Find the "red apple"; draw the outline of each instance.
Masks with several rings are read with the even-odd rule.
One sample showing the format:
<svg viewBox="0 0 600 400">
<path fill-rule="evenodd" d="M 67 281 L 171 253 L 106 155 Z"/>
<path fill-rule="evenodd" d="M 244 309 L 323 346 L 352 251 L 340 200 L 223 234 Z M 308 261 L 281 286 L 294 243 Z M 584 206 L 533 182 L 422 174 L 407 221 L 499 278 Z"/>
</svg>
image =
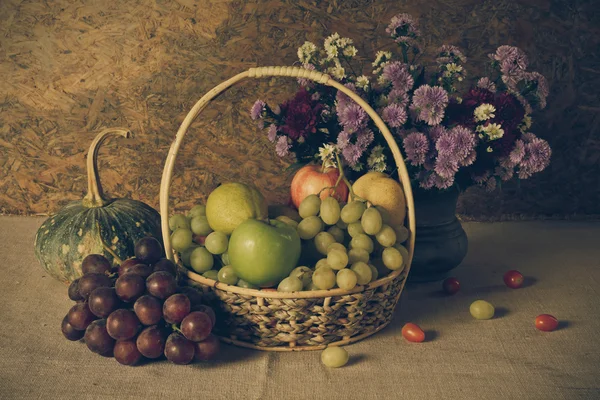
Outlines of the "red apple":
<svg viewBox="0 0 600 400">
<path fill-rule="evenodd" d="M 328 168 L 321 172 L 322 167 L 319 165 L 307 165 L 297 171 L 291 183 L 291 200 L 295 207 L 298 208 L 303 199 L 312 194 L 317 194 L 324 188 L 334 186 L 339 176 L 339 172 L 337 168 Z M 349 193 L 347 185 L 341 180 L 333 196 L 339 201 L 346 202 Z M 321 192 L 320 198 L 325 199 L 330 193 L 329 189 Z"/>
</svg>

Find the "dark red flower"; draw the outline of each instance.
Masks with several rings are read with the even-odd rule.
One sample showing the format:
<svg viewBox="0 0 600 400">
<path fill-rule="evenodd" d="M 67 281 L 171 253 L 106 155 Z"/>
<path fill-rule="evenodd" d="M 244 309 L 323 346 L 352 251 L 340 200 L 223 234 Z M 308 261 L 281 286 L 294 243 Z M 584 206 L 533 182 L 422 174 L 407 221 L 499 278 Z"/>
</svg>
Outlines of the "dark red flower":
<svg viewBox="0 0 600 400">
<path fill-rule="evenodd" d="M 463 98 L 462 104 L 466 107 L 473 110 L 481 104 L 488 103 L 492 104 L 494 97 L 494 93 L 486 89 L 480 88 L 472 88 Z"/>
<path fill-rule="evenodd" d="M 456 124 L 465 126 L 474 129 L 475 125 L 475 121 L 473 117 L 474 107 L 468 107 L 462 103 L 458 103 L 452 97 L 445 111 L 446 120 L 449 125 L 453 125 Z"/>
<path fill-rule="evenodd" d="M 284 103 L 281 107 L 281 111 L 285 119 L 285 124 L 278 129 L 292 139 L 296 140 L 300 137 L 306 137 L 317 132 L 317 124 L 323 108 L 322 104 L 316 102 L 311 99 L 311 95 L 303 88 L 296 93 L 294 98 Z"/>
<path fill-rule="evenodd" d="M 495 117 L 492 121 L 495 123 L 501 124 L 505 132 L 515 130 L 521 123 L 525 115 L 525 110 L 515 96 L 507 93 L 501 93 L 493 103 L 496 109 Z"/>
</svg>

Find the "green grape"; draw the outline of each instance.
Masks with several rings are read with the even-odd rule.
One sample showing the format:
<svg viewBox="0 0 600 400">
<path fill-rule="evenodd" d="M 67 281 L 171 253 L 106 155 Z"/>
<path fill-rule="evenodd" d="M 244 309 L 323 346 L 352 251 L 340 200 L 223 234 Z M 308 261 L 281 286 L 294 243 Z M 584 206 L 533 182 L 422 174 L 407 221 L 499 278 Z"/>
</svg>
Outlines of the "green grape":
<svg viewBox="0 0 600 400">
<path fill-rule="evenodd" d="M 476 319 L 481 320 L 485 320 L 493 318 L 495 311 L 495 307 L 490 303 L 484 300 L 475 300 L 470 306 L 470 312 L 472 316 Z"/>
<path fill-rule="evenodd" d="M 184 251 L 180 253 L 180 257 L 182 262 L 185 266 L 191 266 L 190 261 L 190 257 L 193 250 L 200 246 L 193 244 L 191 246 Z"/>
<path fill-rule="evenodd" d="M 327 248 L 327 253 L 328 253 L 333 249 L 337 249 L 343 252 L 346 252 L 347 250 L 345 246 L 343 244 L 335 242 L 337 243 L 335 243 L 330 244 Z"/>
<path fill-rule="evenodd" d="M 403 263 L 406 264 L 407 261 L 409 256 L 408 251 L 406 247 L 398 243 L 396 243 L 393 247 L 397 249 L 401 254 L 403 259 Z"/>
<path fill-rule="evenodd" d="M 191 219 L 191 229 L 194 234 L 202 236 L 206 236 L 212 232 L 212 228 L 209 225 L 206 216 L 197 216 Z"/>
<path fill-rule="evenodd" d="M 208 278 L 206 279 L 218 280 L 218 271 L 213 269 L 211 269 L 202 274 L 203 277 Z"/>
<path fill-rule="evenodd" d="M 393 246 L 396 242 L 396 234 L 394 230 L 388 225 L 383 225 L 380 231 L 376 235 L 376 239 L 378 243 L 385 247 L 389 247 Z"/>
<path fill-rule="evenodd" d="M 315 265 L 315 270 L 324 266 L 330 267 L 329 266 L 327 262 L 327 258 L 323 258 L 319 260 L 318 260 L 316 264 Z"/>
<path fill-rule="evenodd" d="M 372 279 L 372 273 L 371 269 L 367 263 L 359 261 L 353 264 L 350 269 L 356 273 L 357 279 L 357 283 L 360 285 L 364 285 L 369 283 Z"/>
<path fill-rule="evenodd" d="M 385 224 L 389 224 L 391 218 L 389 212 L 383 207 L 379 205 L 375 205 L 374 207 L 378 210 L 382 218 L 383 223 Z"/>
<path fill-rule="evenodd" d="M 225 253 L 221 254 L 221 261 L 223 264 L 224 265 L 228 265 L 230 264 L 229 255 L 228 257 L 228 252 L 223 252 Z"/>
<path fill-rule="evenodd" d="M 190 265 L 195 272 L 202 274 L 206 272 L 212 268 L 214 264 L 214 259 L 212 254 L 208 252 L 206 248 L 202 247 L 198 247 L 190 254 Z"/>
<path fill-rule="evenodd" d="M 336 275 L 336 282 L 338 286 L 342 289 L 347 290 L 351 290 L 356 286 L 357 282 L 357 275 L 353 270 L 344 268 L 338 271 Z"/>
<path fill-rule="evenodd" d="M 362 262 L 367 263 L 369 260 L 369 254 L 366 249 L 360 248 L 353 248 L 348 251 L 349 264 L 353 264 L 357 262 Z"/>
<path fill-rule="evenodd" d="M 303 287 L 305 288 L 312 282 L 312 278 L 313 270 L 306 266 L 300 266 L 292 270 L 292 271 L 289 276 L 292 277 L 299 278 L 302 283 Z"/>
<path fill-rule="evenodd" d="M 381 229 L 383 224 L 381 215 L 377 209 L 372 207 L 365 210 L 361 218 L 361 224 L 365 233 L 369 235 L 376 235 Z"/>
<path fill-rule="evenodd" d="M 222 282 L 229 285 L 236 285 L 239 279 L 237 275 L 233 269 L 230 265 L 229 265 L 222 267 L 218 272 L 218 281 Z"/>
<path fill-rule="evenodd" d="M 366 207 L 365 203 L 358 201 L 351 201 L 342 208 L 340 216 L 342 221 L 348 224 L 354 222 L 359 221 L 364 212 Z"/>
<path fill-rule="evenodd" d="M 289 277 L 283 279 L 279 284 L 277 288 L 277 291 L 282 292 L 292 292 L 301 291 L 303 287 L 303 284 L 301 280 L 296 277 L 289 276 Z"/>
<path fill-rule="evenodd" d="M 206 214 L 206 206 L 201 204 L 192 207 L 188 213 L 188 218 L 193 218 L 199 216 L 205 216 Z"/>
<path fill-rule="evenodd" d="M 182 252 L 189 248 L 192 244 L 192 231 L 188 229 L 182 228 L 178 228 L 172 233 L 171 238 L 171 244 L 174 250 Z"/>
<path fill-rule="evenodd" d="M 368 264 L 369 268 L 371 269 L 372 275 L 371 281 L 375 281 L 378 279 L 379 273 L 378 269 L 373 265 L 372 264 Z"/>
<path fill-rule="evenodd" d="M 329 267 L 336 270 L 340 270 L 346 267 L 348 263 L 348 256 L 346 252 L 338 249 L 332 249 L 327 255 L 327 262 Z"/>
<path fill-rule="evenodd" d="M 206 238 L 204 244 L 207 250 L 211 253 L 217 255 L 221 254 L 227 251 L 228 247 L 228 238 L 226 234 L 222 232 L 211 232 Z"/>
<path fill-rule="evenodd" d="M 341 243 L 344 241 L 344 233 L 342 229 L 336 226 L 332 226 L 326 231 L 329 233 L 335 238 L 336 242 Z"/>
<path fill-rule="evenodd" d="M 346 223 L 340 218 L 336 224 L 335 226 L 343 230 L 347 229 L 348 224 Z"/>
<path fill-rule="evenodd" d="M 319 214 L 321 203 L 321 199 L 315 194 L 311 194 L 304 199 L 300 204 L 298 210 L 299 214 L 303 219 L 311 216 L 315 216 Z"/>
<path fill-rule="evenodd" d="M 237 283 L 237 286 L 242 288 L 253 289 L 258 289 L 259 287 L 249 283 L 241 279 L 239 279 Z"/>
<path fill-rule="evenodd" d="M 277 220 L 283 222 L 292 227 L 296 230 L 298 226 L 298 222 L 287 216 L 282 215 L 275 218 Z"/>
<path fill-rule="evenodd" d="M 297 231 L 301 239 L 307 240 L 315 237 L 319 232 L 323 230 L 323 222 L 319 217 L 315 216 L 309 216 L 301 221 L 298 226 Z"/>
<path fill-rule="evenodd" d="M 305 289 L 306 291 L 310 291 L 321 290 L 314 284 L 315 283 L 311 281 L 307 287 Z"/>
<path fill-rule="evenodd" d="M 390 273 L 390 271 L 384 264 L 382 259 L 380 258 L 376 258 L 378 259 L 371 260 L 373 266 L 374 266 L 378 273 L 378 278 L 382 278 L 386 276 Z"/>
<path fill-rule="evenodd" d="M 399 226 L 394 226 L 393 228 L 396 234 L 396 242 L 398 243 L 402 243 L 406 241 L 409 237 L 409 230 L 403 225 L 397 225 Z"/>
<path fill-rule="evenodd" d="M 362 226 L 361 222 L 357 221 L 349 224 L 347 230 L 349 235 L 353 238 L 358 235 L 360 234 L 364 234 L 365 233 L 362 227 Z"/>
<path fill-rule="evenodd" d="M 337 200 L 333 197 L 327 197 L 321 202 L 320 209 L 320 216 L 323 221 L 328 225 L 335 225 L 338 221 L 340 217 L 341 209 L 340 211 L 340 206 Z"/>
<path fill-rule="evenodd" d="M 336 275 L 334 271 L 328 266 L 324 266 L 315 270 L 312 276 L 312 281 L 317 288 L 321 290 L 331 289 L 335 286 L 336 280 Z"/>
<path fill-rule="evenodd" d="M 365 234 L 359 234 L 351 240 L 350 244 L 350 248 L 360 248 L 365 250 L 369 253 L 372 253 L 374 249 L 374 245 L 372 239 L 368 236 Z"/>
<path fill-rule="evenodd" d="M 318 252 L 323 255 L 327 255 L 328 246 L 332 244 L 337 243 L 334 237 L 330 233 L 324 232 L 320 232 L 315 236 L 314 241 L 315 245 Z"/>
<path fill-rule="evenodd" d="M 327 367 L 332 368 L 337 368 L 346 365 L 349 359 L 349 356 L 346 350 L 341 347 L 337 346 L 333 346 L 331 347 L 327 347 L 321 354 L 321 360 L 323 364 Z"/>
<path fill-rule="evenodd" d="M 383 250 L 382 259 L 384 264 L 388 269 L 392 270 L 396 270 L 400 269 L 403 265 L 403 259 L 402 255 L 399 250 L 393 247 L 389 247 Z"/>
<path fill-rule="evenodd" d="M 171 231 L 174 231 L 180 228 L 190 229 L 190 223 L 189 219 L 184 216 L 186 215 L 180 214 L 175 214 L 170 217 L 169 222 L 169 227 Z"/>
</svg>

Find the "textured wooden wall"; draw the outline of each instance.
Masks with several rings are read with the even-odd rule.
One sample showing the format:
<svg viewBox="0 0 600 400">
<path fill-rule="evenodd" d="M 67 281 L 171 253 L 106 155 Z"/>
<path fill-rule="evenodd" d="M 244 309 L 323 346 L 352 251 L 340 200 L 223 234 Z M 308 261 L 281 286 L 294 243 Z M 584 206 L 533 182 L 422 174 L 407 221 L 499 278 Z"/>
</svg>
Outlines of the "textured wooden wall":
<svg viewBox="0 0 600 400">
<path fill-rule="evenodd" d="M 532 66 L 547 76 L 552 86 L 549 106 L 537 119 L 533 131 L 550 142 L 554 150 L 551 168 L 520 185 L 506 185 L 502 193 L 488 194 L 473 188 L 461 197 L 460 211 L 466 218 L 483 219 L 536 216 L 540 217 L 600 214 L 600 53 L 600 17 L 598 1 L 586 0 L 429 0 L 343 0 L 332 1 L 137 0 L 114 2 L 99 0 L 4 0 L 0 1 L 0 183 L 0 213 L 27 214 L 54 212 L 68 201 L 83 197 L 86 185 L 84 157 L 93 135 L 103 127 L 124 126 L 134 130 L 135 139 L 110 141 L 100 155 L 101 175 L 107 193 L 141 199 L 156 207 L 163 162 L 178 126 L 195 101 L 214 85 L 251 66 L 289 65 L 296 61 L 296 48 L 306 40 L 319 42 L 334 31 L 354 38 L 366 63 L 378 49 L 393 48 L 383 32 L 391 16 L 407 11 L 420 19 L 426 47 L 431 50 L 446 42 L 463 47 L 472 65 L 484 65 L 486 55 L 502 44 L 519 45 L 529 54 Z M 229 180 L 256 182 L 272 202 L 285 200 L 289 178 L 282 171 L 291 160 L 278 160 L 265 137 L 250 124 L 247 111 L 258 96 L 274 102 L 294 93 L 294 82 L 272 80 L 244 83 L 219 98 L 195 123 L 178 159 L 173 189 L 174 206 L 181 209 L 204 197 L 217 183 Z"/>
</svg>

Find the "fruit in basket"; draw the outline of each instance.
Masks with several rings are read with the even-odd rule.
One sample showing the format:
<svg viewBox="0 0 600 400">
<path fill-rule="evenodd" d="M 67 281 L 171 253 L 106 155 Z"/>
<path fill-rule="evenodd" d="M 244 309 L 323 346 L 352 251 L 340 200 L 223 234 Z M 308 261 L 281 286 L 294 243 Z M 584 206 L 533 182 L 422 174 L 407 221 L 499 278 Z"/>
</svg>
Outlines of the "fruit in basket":
<svg viewBox="0 0 600 400">
<path fill-rule="evenodd" d="M 240 224 L 233 232 L 230 238 L 228 254 L 231 265 L 238 277 L 251 284 L 262 287 L 267 287 L 275 285 L 288 275 L 296 266 L 300 256 L 301 248 L 300 238 L 294 228 L 278 220 L 271 220 L 267 222 L 252 219 L 248 219 Z"/>
<path fill-rule="evenodd" d="M 112 264 L 116 263 L 111 254 L 104 249 L 103 241 L 108 244 L 114 253 L 121 259 L 125 259 L 133 255 L 135 242 L 148 235 L 161 239 L 160 216 L 157 211 L 142 202 L 129 199 L 108 199 L 103 193 L 99 179 L 96 160 L 99 148 L 103 141 L 110 136 L 131 136 L 128 130 L 111 129 L 100 132 L 91 144 L 87 159 L 88 192 L 82 201 L 76 201 L 71 203 L 43 223 L 37 232 L 35 240 L 35 254 L 44 269 L 53 277 L 64 282 L 70 282 L 82 276 L 82 261 L 87 254 L 103 254 Z"/>
<path fill-rule="evenodd" d="M 327 198 L 333 191 L 333 196 L 339 201 L 346 202 L 348 195 L 348 188 L 342 181 L 335 190 L 322 190 L 325 188 L 334 187 L 339 177 L 339 170 L 336 168 L 327 168 L 323 170 L 320 165 L 306 165 L 297 171 L 292 180 L 291 185 L 291 199 L 293 204 L 296 208 L 300 208 L 300 203 L 308 196 L 312 194 L 320 194 L 321 199 Z"/>
<path fill-rule="evenodd" d="M 241 183 L 225 183 L 212 191 L 208 197 L 206 205 L 206 217 L 210 226 L 214 231 L 218 231 L 229 235 L 243 222 L 248 219 L 254 219 L 263 220 L 268 217 L 268 207 L 265 199 L 261 193 L 255 188 Z"/>
<path fill-rule="evenodd" d="M 268 217 L 271 219 L 276 219 L 279 217 L 286 217 L 297 222 L 301 221 L 301 218 L 297 210 L 287 206 L 281 205 L 268 205 Z"/>
<path fill-rule="evenodd" d="M 398 226 L 403 225 L 406 214 L 406 203 L 403 189 L 399 182 L 380 172 L 371 171 L 357 179 L 352 186 L 354 193 L 361 198 L 366 200 L 372 204 L 380 207 L 385 210 L 389 216 L 389 225 L 394 226 Z"/>
</svg>

